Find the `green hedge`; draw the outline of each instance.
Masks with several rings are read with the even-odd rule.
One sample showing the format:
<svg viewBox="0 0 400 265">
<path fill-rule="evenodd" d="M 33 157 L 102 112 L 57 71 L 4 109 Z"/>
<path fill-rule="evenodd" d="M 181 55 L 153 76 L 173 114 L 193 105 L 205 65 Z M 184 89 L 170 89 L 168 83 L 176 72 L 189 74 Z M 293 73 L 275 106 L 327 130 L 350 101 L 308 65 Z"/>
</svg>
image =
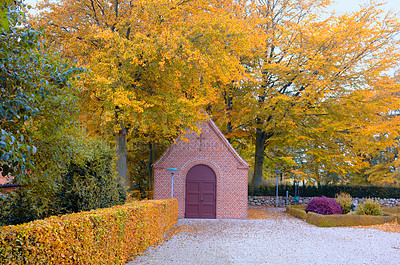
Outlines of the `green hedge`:
<svg viewBox="0 0 400 265">
<path fill-rule="evenodd" d="M 318 197 L 323 196 L 330 197 L 334 198 L 337 193 L 344 192 L 349 194 L 353 197 L 361 198 L 365 197 L 392 198 L 400 198 L 400 187 L 365 186 L 337 185 L 322 185 L 318 187 L 314 186 L 299 186 L 300 196 L 303 197 Z M 269 186 L 265 185 L 255 190 L 249 187 L 249 196 L 276 196 L 276 186 Z M 289 196 L 294 196 L 294 192 L 295 190 L 294 185 L 279 185 L 279 196 L 286 196 L 286 191 L 289 191 Z"/>
<path fill-rule="evenodd" d="M 382 207 L 382 209 L 384 213 L 388 213 L 393 215 L 397 217 L 397 221 L 400 225 L 400 206 L 395 206 L 397 207 Z"/>
<path fill-rule="evenodd" d="M 305 209 L 306 205 L 292 205 L 287 207 L 286 208 L 286 212 L 291 215 L 302 220 L 306 220 L 307 218 L 307 212 L 306 214 Z"/>
<path fill-rule="evenodd" d="M 328 227 L 351 226 L 366 226 L 387 223 L 393 222 L 396 220 L 396 216 L 387 212 L 384 216 L 358 215 L 324 215 L 318 214 L 311 212 L 305 213 L 305 205 L 294 205 L 292 206 L 287 206 L 286 212 L 293 216 L 303 220 L 311 224 L 315 225 L 319 227 Z"/>
<path fill-rule="evenodd" d="M 0 264 L 124 264 L 128 261 L 133 260 L 135 256 L 142 254 L 146 248 L 162 241 L 164 234 L 176 224 L 178 213 L 178 204 L 176 199 L 169 200 L 136 202 L 114 207 L 52 217 L 27 223 L 21 225 L 0 227 Z"/>
</svg>

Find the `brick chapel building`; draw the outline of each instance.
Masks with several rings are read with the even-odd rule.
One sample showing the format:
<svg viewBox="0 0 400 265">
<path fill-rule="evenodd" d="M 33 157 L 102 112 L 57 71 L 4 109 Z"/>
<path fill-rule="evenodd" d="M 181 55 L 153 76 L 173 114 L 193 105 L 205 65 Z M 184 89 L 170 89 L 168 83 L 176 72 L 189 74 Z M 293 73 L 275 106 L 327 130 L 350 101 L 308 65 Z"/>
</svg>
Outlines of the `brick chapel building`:
<svg viewBox="0 0 400 265">
<path fill-rule="evenodd" d="M 178 199 L 178 218 L 226 218 L 247 219 L 248 191 L 248 170 L 250 166 L 240 157 L 211 119 L 201 124 L 201 134 L 193 133 L 189 133 L 184 136 L 185 140 L 178 138 L 164 154 L 154 165 L 154 199 L 164 199 L 171 198 L 171 190 L 174 197 Z M 173 174 L 173 191 L 171 188 L 172 178 L 171 173 L 167 172 L 167 168 L 176 168 L 180 170 Z"/>
</svg>

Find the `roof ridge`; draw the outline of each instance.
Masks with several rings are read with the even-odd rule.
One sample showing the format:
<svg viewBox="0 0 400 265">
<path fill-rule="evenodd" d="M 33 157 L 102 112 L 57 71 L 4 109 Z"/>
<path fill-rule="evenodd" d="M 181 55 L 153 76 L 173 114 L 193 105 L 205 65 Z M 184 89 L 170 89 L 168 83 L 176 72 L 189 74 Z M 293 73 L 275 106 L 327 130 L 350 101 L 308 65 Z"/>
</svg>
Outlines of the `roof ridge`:
<svg viewBox="0 0 400 265">
<path fill-rule="evenodd" d="M 229 142 L 211 118 L 208 118 L 207 120 L 200 123 L 201 128 L 203 125 L 203 123 L 207 123 L 211 126 L 210 127 L 227 148 L 230 153 L 234 156 L 241 166 L 240 168 L 249 168 L 250 166 L 237 152 Z M 153 167 L 157 167 L 158 164 L 166 158 L 175 144 L 177 144 L 178 140 L 180 140 L 181 136 L 180 136 L 175 139 L 175 140 L 171 145 L 164 153 L 153 165 Z M 189 132 L 186 132 L 185 135 L 189 133 Z"/>
</svg>

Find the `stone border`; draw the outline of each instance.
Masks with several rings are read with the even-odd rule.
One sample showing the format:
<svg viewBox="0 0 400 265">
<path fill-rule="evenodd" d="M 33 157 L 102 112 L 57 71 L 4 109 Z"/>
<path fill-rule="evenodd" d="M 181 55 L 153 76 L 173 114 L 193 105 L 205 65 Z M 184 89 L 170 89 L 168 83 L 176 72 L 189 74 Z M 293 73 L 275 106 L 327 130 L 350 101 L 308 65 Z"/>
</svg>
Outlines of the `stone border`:
<svg viewBox="0 0 400 265">
<path fill-rule="evenodd" d="M 350 226 L 367 226 L 387 223 L 389 222 L 393 222 L 397 219 L 396 215 L 386 213 L 382 216 L 358 215 L 324 215 L 318 214 L 311 212 L 306 213 L 304 209 L 305 209 L 306 205 L 291 205 L 286 207 L 286 212 L 291 215 L 319 227 L 327 227 Z"/>
<path fill-rule="evenodd" d="M 383 212 L 386 212 L 393 215 L 397 217 L 397 221 L 400 225 L 400 206 L 396 206 L 398 207 L 382 207 Z"/>
</svg>

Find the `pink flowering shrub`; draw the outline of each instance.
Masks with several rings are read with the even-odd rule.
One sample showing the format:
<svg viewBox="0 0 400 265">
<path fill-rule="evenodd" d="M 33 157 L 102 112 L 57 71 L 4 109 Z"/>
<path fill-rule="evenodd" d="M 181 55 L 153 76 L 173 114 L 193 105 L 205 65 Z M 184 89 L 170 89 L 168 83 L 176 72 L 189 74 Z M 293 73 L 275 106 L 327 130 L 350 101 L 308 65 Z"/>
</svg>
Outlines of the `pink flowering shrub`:
<svg viewBox="0 0 400 265">
<path fill-rule="evenodd" d="M 337 203 L 335 199 L 324 197 L 326 196 L 322 196 L 322 197 L 313 198 L 308 204 L 306 207 L 306 212 L 312 212 L 324 215 L 341 214 L 342 214 L 342 208 L 338 202 Z"/>
</svg>

